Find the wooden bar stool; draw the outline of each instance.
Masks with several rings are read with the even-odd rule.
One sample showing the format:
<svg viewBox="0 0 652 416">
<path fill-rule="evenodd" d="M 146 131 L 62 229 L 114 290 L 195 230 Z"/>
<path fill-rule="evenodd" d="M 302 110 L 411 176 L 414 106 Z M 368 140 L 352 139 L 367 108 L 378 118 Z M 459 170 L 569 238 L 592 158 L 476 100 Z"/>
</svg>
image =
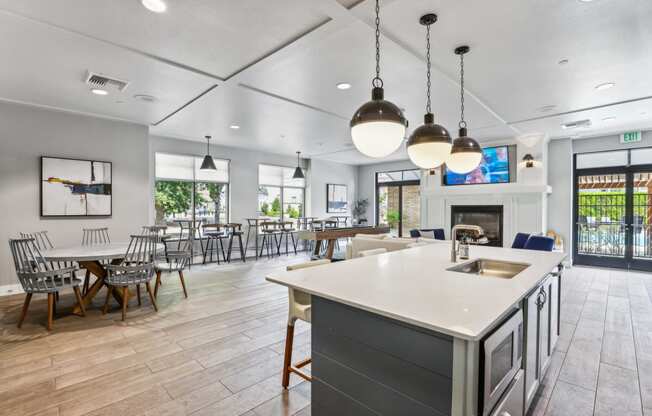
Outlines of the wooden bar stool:
<svg viewBox="0 0 652 416">
<path fill-rule="evenodd" d="M 246 262 L 246 250 L 244 250 L 242 239 L 242 224 L 238 223 L 230 223 L 226 225 L 228 227 L 229 241 L 227 260 L 227 262 L 231 262 L 234 238 L 238 238 L 238 245 L 240 253 L 241 259 L 244 262 Z"/>
<path fill-rule="evenodd" d="M 203 224 L 202 229 L 202 234 L 207 240 L 206 245 L 203 249 L 203 264 L 206 264 L 207 256 L 209 257 L 209 262 L 213 262 L 213 252 L 216 252 L 218 266 L 220 263 L 220 251 L 221 251 L 223 260 L 226 261 L 226 257 L 225 253 L 223 240 L 228 238 L 225 225 L 214 223 L 216 224 Z"/>
<path fill-rule="evenodd" d="M 289 384 L 290 373 L 294 373 L 306 380 L 312 382 L 312 377 L 299 369 L 311 363 L 312 359 L 309 358 L 292 365 L 292 354 L 294 331 L 294 327 L 297 320 L 301 320 L 310 323 L 311 321 L 311 295 L 291 288 L 289 288 L 289 308 L 284 357 L 284 362 L 282 374 L 282 387 L 287 388 Z M 319 260 L 288 266 L 286 270 L 291 271 L 314 267 L 330 263 L 328 259 Z"/>
<path fill-rule="evenodd" d="M 280 246 L 282 243 L 284 236 L 285 238 L 285 254 L 288 255 L 289 253 L 289 241 L 291 238 L 293 248 L 296 255 L 297 253 L 297 244 L 294 235 L 296 231 L 293 226 L 295 224 L 291 221 L 285 221 L 280 223 L 279 227 L 279 238 L 280 238 L 278 243 L 279 247 L 279 255 L 280 253 Z"/>
<path fill-rule="evenodd" d="M 278 235 L 280 234 L 279 227 L 279 223 L 275 221 L 265 221 L 261 223 L 260 222 L 261 230 L 263 236 L 261 244 L 259 257 L 260 256 L 261 258 L 266 247 L 268 259 L 274 256 L 274 249 L 276 249 L 278 255 L 280 255 L 280 246 L 278 240 Z"/>
</svg>

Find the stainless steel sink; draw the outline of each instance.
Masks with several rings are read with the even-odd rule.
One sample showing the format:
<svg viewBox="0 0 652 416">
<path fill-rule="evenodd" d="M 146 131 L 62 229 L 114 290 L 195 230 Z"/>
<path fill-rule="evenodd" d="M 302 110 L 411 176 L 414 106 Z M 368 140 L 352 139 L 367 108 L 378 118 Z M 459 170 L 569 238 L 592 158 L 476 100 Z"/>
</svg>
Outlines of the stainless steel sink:
<svg viewBox="0 0 652 416">
<path fill-rule="evenodd" d="M 498 260 L 484 259 L 481 258 L 457 265 L 456 265 L 445 270 L 456 272 L 481 276 L 503 278 L 508 279 L 512 278 L 530 266 L 530 264 L 502 261 Z"/>
</svg>

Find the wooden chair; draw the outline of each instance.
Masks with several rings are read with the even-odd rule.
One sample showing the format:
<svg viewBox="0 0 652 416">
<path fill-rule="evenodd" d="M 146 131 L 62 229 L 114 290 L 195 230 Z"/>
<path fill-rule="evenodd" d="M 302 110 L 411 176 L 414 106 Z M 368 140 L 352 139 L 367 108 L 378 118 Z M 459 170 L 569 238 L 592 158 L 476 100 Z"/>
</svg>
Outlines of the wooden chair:
<svg viewBox="0 0 652 416">
<path fill-rule="evenodd" d="M 102 228 L 82 229 L 83 233 L 82 238 L 82 245 L 86 246 L 90 246 L 111 243 L 107 226 Z M 90 271 L 86 270 L 85 275 L 82 291 L 82 293 L 85 297 L 89 289 L 90 285 Z"/>
<path fill-rule="evenodd" d="M 108 288 L 103 311 L 104 315 L 108 310 L 109 302 L 113 287 L 122 291 L 122 320 L 125 320 L 129 296 L 128 289 L 129 286 L 135 286 L 139 287 L 140 284 L 145 284 L 155 311 L 158 311 L 158 309 L 154 295 L 151 289 L 150 282 L 154 273 L 154 259 L 156 251 L 156 239 L 148 235 L 132 235 L 131 239 L 123 260 L 119 265 L 110 264 L 106 266 L 107 271 L 107 275 L 104 280 Z"/>
<path fill-rule="evenodd" d="M 284 357 L 284 361 L 282 375 L 282 387 L 287 388 L 289 384 L 290 373 L 294 373 L 308 381 L 312 381 L 312 377 L 299 369 L 311 363 L 311 358 L 302 361 L 292 365 L 292 354 L 294 331 L 294 327 L 297 320 L 301 320 L 310 323 L 311 321 L 311 295 L 288 287 L 289 293 L 289 308 Z M 328 259 L 319 260 L 288 266 L 286 270 L 291 271 L 313 267 L 331 263 Z"/>
<path fill-rule="evenodd" d="M 74 292 L 83 317 L 85 314 L 85 309 L 79 288 L 81 281 L 75 277 L 76 267 L 54 268 L 52 263 L 45 261 L 34 238 L 22 238 L 20 239 L 10 239 L 9 243 L 15 266 L 16 273 L 26 296 L 17 327 L 21 327 L 27 313 L 33 294 L 38 293 L 48 294 L 48 308 L 47 329 L 51 331 L 55 311 L 56 295 L 63 289 L 72 288 Z"/>
<path fill-rule="evenodd" d="M 189 265 L 192 257 L 191 247 L 194 243 L 194 237 L 192 233 L 188 235 L 188 236 L 180 250 L 166 250 L 166 254 L 163 261 L 155 261 L 154 268 L 156 275 L 156 279 L 154 291 L 154 297 L 157 297 L 158 289 L 161 285 L 161 278 L 162 272 L 169 272 L 167 273 L 177 272 L 182 286 L 185 298 L 188 298 L 188 295 L 183 272 Z"/>
</svg>

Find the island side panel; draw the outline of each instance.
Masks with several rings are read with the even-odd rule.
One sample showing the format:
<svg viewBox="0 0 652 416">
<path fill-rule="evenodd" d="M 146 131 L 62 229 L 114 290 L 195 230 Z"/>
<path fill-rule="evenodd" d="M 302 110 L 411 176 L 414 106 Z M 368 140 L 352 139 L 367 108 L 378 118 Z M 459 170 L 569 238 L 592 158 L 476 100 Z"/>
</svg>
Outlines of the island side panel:
<svg viewBox="0 0 652 416">
<path fill-rule="evenodd" d="M 328 415 L 362 415 L 369 414 L 398 415 L 450 415 L 452 398 L 453 356 L 453 337 L 436 333 L 365 311 L 322 298 L 312 296 L 312 372 L 313 376 L 312 401 L 312 412 L 313 416 Z"/>
</svg>

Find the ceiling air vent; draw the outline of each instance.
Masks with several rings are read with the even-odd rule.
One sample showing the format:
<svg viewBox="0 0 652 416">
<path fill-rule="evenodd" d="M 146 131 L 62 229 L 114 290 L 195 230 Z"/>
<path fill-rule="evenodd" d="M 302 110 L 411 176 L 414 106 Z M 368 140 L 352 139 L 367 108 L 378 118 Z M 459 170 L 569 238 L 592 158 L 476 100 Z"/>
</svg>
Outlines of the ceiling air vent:
<svg viewBox="0 0 652 416">
<path fill-rule="evenodd" d="M 102 74 L 91 72 L 89 70 L 86 80 L 86 84 L 93 88 L 102 89 L 106 89 L 113 88 L 119 91 L 124 91 L 127 87 L 129 83 L 128 81 L 121 80 L 117 78 L 107 76 Z"/>
<path fill-rule="evenodd" d="M 592 124 L 590 119 L 584 119 L 586 120 L 581 120 L 562 124 L 561 127 L 564 129 L 571 129 L 584 127 L 585 128 L 591 127 Z"/>
</svg>

